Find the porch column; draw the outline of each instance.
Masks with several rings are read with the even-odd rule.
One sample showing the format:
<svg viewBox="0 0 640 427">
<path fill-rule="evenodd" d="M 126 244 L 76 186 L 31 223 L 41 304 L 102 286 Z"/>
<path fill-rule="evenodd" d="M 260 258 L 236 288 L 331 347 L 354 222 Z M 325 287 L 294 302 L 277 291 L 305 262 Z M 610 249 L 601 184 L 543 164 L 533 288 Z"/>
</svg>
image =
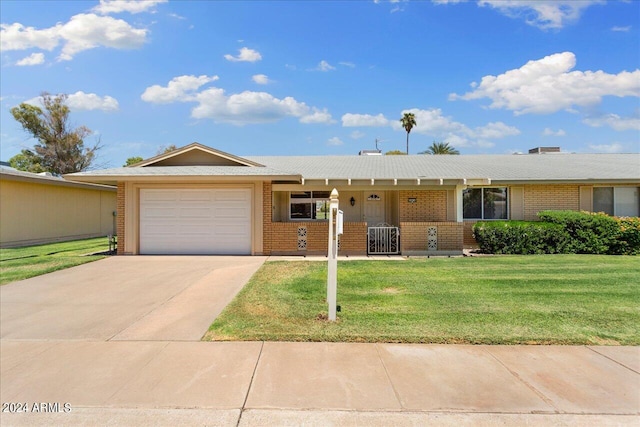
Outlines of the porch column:
<svg viewBox="0 0 640 427">
<path fill-rule="evenodd" d="M 455 193 L 456 195 L 456 201 L 455 205 L 456 215 L 456 221 L 460 223 L 463 222 L 463 190 L 467 188 L 466 187 L 465 185 L 456 185 Z"/>
</svg>

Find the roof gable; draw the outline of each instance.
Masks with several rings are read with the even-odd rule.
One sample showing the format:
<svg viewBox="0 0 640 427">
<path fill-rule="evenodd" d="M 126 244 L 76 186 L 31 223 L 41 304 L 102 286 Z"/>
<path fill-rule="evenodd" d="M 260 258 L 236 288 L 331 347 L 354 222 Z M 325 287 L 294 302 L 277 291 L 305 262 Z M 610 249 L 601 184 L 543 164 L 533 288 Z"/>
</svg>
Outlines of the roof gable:
<svg viewBox="0 0 640 427">
<path fill-rule="evenodd" d="M 227 166 L 264 167 L 264 165 L 221 151 L 206 146 L 198 143 L 193 143 L 173 151 L 156 156 L 131 166 L 132 167 L 145 167 L 152 166 L 156 167 L 171 166 Z"/>
</svg>

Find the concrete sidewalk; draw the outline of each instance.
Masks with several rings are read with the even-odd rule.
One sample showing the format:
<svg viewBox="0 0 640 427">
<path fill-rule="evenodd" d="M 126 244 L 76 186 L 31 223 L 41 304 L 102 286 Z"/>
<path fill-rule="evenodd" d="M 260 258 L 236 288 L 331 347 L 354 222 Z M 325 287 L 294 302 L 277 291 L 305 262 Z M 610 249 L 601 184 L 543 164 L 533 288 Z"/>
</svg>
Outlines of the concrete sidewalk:
<svg viewBox="0 0 640 427">
<path fill-rule="evenodd" d="M 98 341 L 28 341 L 3 339 L 0 343 L 0 392 L 2 403 L 27 403 L 29 413 L 0 413 L 0 424 L 5 425 L 207 425 L 233 426 L 294 425 L 551 425 L 637 425 L 640 421 L 640 347 L 417 345 L 383 344 L 240 342 Z M 32 413 L 33 403 L 59 403 L 61 412 Z M 64 403 L 70 404 L 70 412 L 63 412 Z"/>
</svg>

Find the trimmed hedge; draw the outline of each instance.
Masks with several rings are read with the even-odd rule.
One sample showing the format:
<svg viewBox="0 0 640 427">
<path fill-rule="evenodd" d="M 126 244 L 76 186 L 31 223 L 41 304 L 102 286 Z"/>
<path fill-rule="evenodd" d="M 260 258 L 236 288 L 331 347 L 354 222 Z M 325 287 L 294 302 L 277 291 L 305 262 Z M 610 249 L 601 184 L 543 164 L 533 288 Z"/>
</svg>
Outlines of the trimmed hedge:
<svg viewBox="0 0 640 427">
<path fill-rule="evenodd" d="M 497 254 L 542 254 L 565 253 L 570 241 L 570 236 L 561 225 L 551 223 L 527 221 L 483 221 L 475 224 L 473 228 L 474 234 L 482 252 Z"/>
<path fill-rule="evenodd" d="M 569 233 L 571 240 L 568 253 L 589 254 L 612 254 L 612 249 L 616 246 L 620 233 L 620 226 L 615 218 L 609 216 L 603 213 L 595 213 L 572 211 L 542 211 L 537 214 L 541 221 L 559 224 Z"/>
<path fill-rule="evenodd" d="M 541 221 L 482 221 L 475 224 L 473 229 L 475 238 L 483 252 L 498 254 L 542 254 L 565 253 L 592 254 L 618 254 L 633 255 L 640 254 L 640 218 L 635 217 L 623 218 L 615 218 L 602 213 L 596 213 L 569 211 L 543 211 L 537 214 Z"/>
</svg>

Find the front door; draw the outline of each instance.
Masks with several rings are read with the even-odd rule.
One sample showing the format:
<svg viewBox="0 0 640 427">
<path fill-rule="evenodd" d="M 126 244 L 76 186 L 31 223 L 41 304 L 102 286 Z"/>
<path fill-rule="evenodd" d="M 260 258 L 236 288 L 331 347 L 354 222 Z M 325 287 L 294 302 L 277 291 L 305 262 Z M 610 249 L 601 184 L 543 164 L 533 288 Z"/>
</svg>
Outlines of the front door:
<svg viewBox="0 0 640 427">
<path fill-rule="evenodd" d="M 368 227 L 373 227 L 386 222 L 385 210 L 384 195 L 383 192 L 365 192 L 364 215 Z"/>
</svg>

